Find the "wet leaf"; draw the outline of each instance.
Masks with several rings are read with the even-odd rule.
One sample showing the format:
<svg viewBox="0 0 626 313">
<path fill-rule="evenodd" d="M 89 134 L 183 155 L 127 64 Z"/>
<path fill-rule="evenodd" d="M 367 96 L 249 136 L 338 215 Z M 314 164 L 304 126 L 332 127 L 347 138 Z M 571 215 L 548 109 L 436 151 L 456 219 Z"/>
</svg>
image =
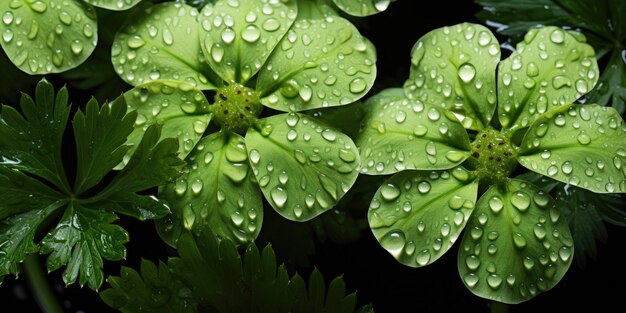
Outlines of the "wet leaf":
<svg viewBox="0 0 626 313">
<path fill-rule="evenodd" d="M 98 7 L 110 10 L 120 11 L 123 10 L 127 10 L 138 4 L 142 0 L 83 0 L 85 2 Z"/>
<path fill-rule="evenodd" d="M 374 175 L 391 174 L 407 169 L 448 169 L 463 162 L 470 154 L 470 142 L 466 131 L 453 114 L 442 108 L 425 106 L 420 100 L 403 98 L 400 94 L 400 90 L 387 90 L 369 99 L 365 104 L 366 115 L 363 120 L 361 131 L 356 142 L 361 152 L 361 173 Z"/>
<path fill-rule="evenodd" d="M 135 86 L 145 82 L 161 79 L 180 81 L 196 86 L 199 90 L 216 89 L 216 76 L 206 63 L 200 47 L 200 26 L 197 20 L 199 13 L 195 8 L 180 3 L 168 2 L 144 8 L 139 8 L 128 22 L 118 32 L 112 46 L 112 62 L 117 74 L 130 84 Z"/>
<path fill-rule="evenodd" d="M 310 116 L 294 113 L 289 113 L 272 116 L 258 121 L 258 129 L 252 127 L 245 137 L 252 168 L 265 197 L 278 213 L 291 220 L 300 221 L 307 221 L 332 208 L 353 185 L 358 175 L 357 168 L 360 162 L 358 150 L 350 138 L 337 130 L 320 123 Z"/>
<path fill-rule="evenodd" d="M 376 193 L 370 205 L 368 216 L 370 226 L 374 235 L 384 249 L 400 262 L 411 267 L 421 267 L 434 262 L 449 250 L 456 241 L 471 215 L 477 198 L 478 186 L 478 179 L 462 167 L 458 167 L 450 171 L 433 172 L 419 171 L 405 171 L 393 176 L 382 185 Z"/>
<path fill-rule="evenodd" d="M 565 30 L 555 27 L 544 27 L 530 30 L 518 45 L 516 51 L 508 58 L 500 63 L 498 70 L 498 116 L 503 128 L 516 129 L 530 126 L 537 117 L 554 107 L 573 103 L 577 99 L 589 92 L 596 84 L 599 74 L 594 49 L 586 44 L 584 36 L 579 33 Z"/>
<path fill-rule="evenodd" d="M 586 97 L 588 103 L 595 103 L 604 106 L 611 106 L 617 110 L 622 115 L 626 110 L 626 54 L 625 50 L 614 50 L 611 54 L 608 65 L 603 69 L 597 86 Z"/>
<path fill-rule="evenodd" d="M 234 0 L 232 1 L 218 1 L 213 5 L 206 5 L 201 13 L 199 22 L 202 28 L 200 37 L 202 50 L 206 56 L 206 60 L 211 67 L 225 81 L 229 83 L 244 83 L 257 73 L 268 57 L 295 20 L 297 14 L 296 1 L 275 1 L 271 2 L 259 0 Z"/>
<path fill-rule="evenodd" d="M 345 19 L 335 16 L 330 16 L 325 19 L 305 20 L 298 20 L 282 39 L 260 72 L 257 82 L 257 90 L 261 95 L 261 104 L 277 110 L 294 112 L 322 107 L 337 106 L 351 103 L 363 97 L 372 86 L 376 75 L 376 59 L 375 48 L 367 39 L 361 36 L 356 28 Z"/>
<path fill-rule="evenodd" d="M 500 48 L 497 40 L 487 28 L 476 24 L 463 23 L 454 26 L 441 28 L 430 32 L 419 39 L 414 46 L 411 53 L 411 65 L 410 78 L 405 82 L 404 87 L 409 97 L 422 101 L 425 105 L 435 107 L 443 107 L 453 112 L 461 122 L 465 128 L 479 130 L 489 125 L 496 107 L 496 82 L 495 70 L 500 58 Z"/>
<path fill-rule="evenodd" d="M 171 245 L 175 246 L 182 232 L 186 229 L 198 234 L 209 229 L 221 238 L 227 238 L 240 245 L 246 245 L 253 241 L 258 235 L 262 225 L 263 217 L 263 207 L 260 193 L 258 187 L 251 180 L 252 172 L 249 168 L 248 158 L 244 139 L 237 134 L 221 131 L 210 135 L 202 139 L 191 154 L 187 158 L 187 166 L 184 170 L 185 174 L 170 184 L 162 188 L 159 195 L 170 204 L 173 213 L 164 219 L 157 222 L 157 227 L 162 238 Z"/>
<path fill-rule="evenodd" d="M 565 274 L 573 259 L 574 244 L 566 220 L 557 208 L 554 199 L 534 186 L 519 180 L 510 180 L 502 187 L 493 186 L 483 194 L 476 205 L 475 211 L 467 226 L 458 255 L 458 271 L 464 283 L 472 293 L 481 297 L 511 304 L 523 302 L 554 287 Z"/>
<path fill-rule="evenodd" d="M 626 192 L 626 127 L 620 115 L 612 108 L 601 107 L 597 105 L 571 105 L 558 107 L 539 117 L 529 129 L 522 142 L 518 160 L 521 164 L 529 169 L 559 181 L 600 193 Z"/>
<path fill-rule="evenodd" d="M 359 17 L 367 16 L 379 13 L 386 10 L 392 1 L 396 0 L 333 0 L 334 3 L 344 12 L 354 16 L 361 16 Z"/>
<path fill-rule="evenodd" d="M 0 11 L 3 23 L 0 23 L 0 31 L 2 35 L 1 45 L 13 63 L 23 71 L 30 74 L 58 73 L 76 67 L 86 60 L 94 49 L 97 43 L 97 26 L 95 10 L 91 6 L 78 1 L 62 1 L 57 3 L 48 1 L 29 1 L 29 3 L 19 0 L 5 0 L 0 6 Z"/>
<path fill-rule="evenodd" d="M 128 137 L 126 142 L 130 147 L 120 168 L 127 162 L 129 157 L 133 154 L 148 127 L 154 125 L 161 125 L 161 138 L 177 138 L 179 145 L 179 156 L 182 160 L 192 151 L 204 133 L 211 118 L 209 111 L 209 103 L 201 91 L 189 84 L 177 81 L 160 80 L 141 84 L 124 94 L 124 98 L 128 106 L 129 110 L 136 111 L 136 119 L 134 123 L 134 129 Z"/>
</svg>

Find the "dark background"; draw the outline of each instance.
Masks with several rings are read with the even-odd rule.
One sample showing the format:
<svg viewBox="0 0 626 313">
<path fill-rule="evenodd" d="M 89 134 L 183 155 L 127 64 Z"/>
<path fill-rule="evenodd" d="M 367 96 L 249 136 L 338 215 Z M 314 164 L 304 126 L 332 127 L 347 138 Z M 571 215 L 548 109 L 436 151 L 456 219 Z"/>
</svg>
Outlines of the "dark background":
<svg viewBox="0 0 626 313">
<path fill-rule="evenodd" d="M 376 241 L 369 230 L 364 229 L 360 240 L 346 244 L 325 243 L 317 242 L 315 255 L 310 260 L 325 276 L 327 282 L 334 276 L 343 275 L 350 292 L 357 291 L 359 305 L 372 303 L 376 312 L 439 312 L 444 311 L 489 312 L 491 302 L 473 295 L 463 284 L 457 272 L 456 255 L 458 244 L 434 264 L 417 269 L 404 266 L 391 257 Z M 381 14 L 363 19 L 352 19 L 363 35 L 371 40 L 378 49 L 378 78 L 370 95 L 389 87 L 401 87 L 408 76 L 411 47 L 422 35 L 435 28 L 465 22 L 480 23 L 473 15 L 481 8 L 470 1 L 432 1 L 400 0 L 391 5 L 387 11 Z M 599 242 L 597 260 L 589 260 L 582 269 L 574 262 L 563 280 L 553 289 L 521 305 L 509 306 L 509 312 L 531 312 L 577 310 L 590 306 L 596 311 L 612 311 L 623 306 L 626 289 L 626 268 L 623 253 L 626 230 L 607 224 L 608 240 L 606 244 Z M 154 230 L 152 222 L 140 222 L 125 219 L 120 223 L 131 233 L 127 260 L 121 263 L 105 262 L 105 273 L 118 276 L 121 265 L 137 268 L 142 257 L 153 261 L 166 259 L 168 252 Z M 67 312 L 112 312 L 93 291 L 75 284 L 64 289 L 60 271 L 52 272 L 48 277 Z M 25 275 L 21 274 L 18 280 L 8 276 L 0 289 L 0 312 L 40 312 L 30 292 Z M 306 277 L 312 268 L 300 267 L 299 271 Z M 260 237 L 272 226 L 267 221 Z M 365 215 L 365 208 L 355 209 Z M 292 262 L 288 257 L 281 261 Z M 274 213 L 266 209 L 266 215 Z"/>
</svg>

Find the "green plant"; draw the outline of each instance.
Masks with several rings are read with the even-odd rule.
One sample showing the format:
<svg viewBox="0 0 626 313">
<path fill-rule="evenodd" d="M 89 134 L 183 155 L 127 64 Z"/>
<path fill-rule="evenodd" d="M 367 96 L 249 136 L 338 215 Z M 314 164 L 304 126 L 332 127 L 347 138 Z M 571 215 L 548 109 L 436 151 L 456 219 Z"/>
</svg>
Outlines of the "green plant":
<svg viewBox="0 0 626 313">
<path fill-rule="evenodd" d="M 586 44 L 583 34 L 554 27 L 531 29 L 508 59 L 500 62 L 500 46 L 489 30 L 480 25 L 460 24 L 430 32 L 417 41 L 411 54 L 411 73 L 403 89 L 388 89 L 366 101 L 367 113 L 357 143 L 361 152 L 362 172 L 375 175 L 399 173 L 390 178 L 380 187 L 371 203 L 368 217 L 373 233 L 383 247 L 402 263 L 414 267 L 430 264 L 446 252 L 465 229 L 458 256 L 458 269 L 464 283 L 475 295 L 507 303 L 519 303 L 553 287 L 563 276 L 571 263 L 574 244 L 566 221 L 550 195 L 528 181 L 508 178 L 519 163 L 528 169 L 553 179 L 597 193 L 626 192 L 626 147 L 624 122 L 614 109 L 592 105 L 572 105 L 573 101 L 590 91 L 599 77 L 593 49 Z M 496 111 L 498 119 L 491 119 Z"/>
<path fill-rule="evenodd" d="M 337 16 L 314 11 L 307 1 L 266 2 L 255 0 L 219 1 L 204 6 L 200 13 L 193 7 L 176 3 L 166 3 L 149 7 L 138 14 L 132 22 L 121 29 L 113 43 L 112 60 L 118 74 L 128 82 L 137 86 L 124 96 L 132 109 L 138 112 L 135 131 L 129 138 L 130 143 L 136 142 L 148 125 L 163 124 L 163 137 L 177 137 L 180 142 L 180 154 L 188 160 L 185 174 L 174 183 L 162 188 L 159 194 L 172 205 L 173 214 L 158 223 L 161 236 L 173 246 L 184 228 L 198 232 L 208 227 L 220 236 L 229 237 L 242 244 L 251 242 L 259 233 L 262 221 L 262 204 L 258 186 L 272 207 L 288 219 L 306 221 L 329 209 L 343 196 L 356 180 L 359 161 L 356 147 L 349 137 L 300 111 L 343 105 L 356 101 L 370 89 L 376 72 L 374 47 L 348 22 Z M 284 113 L 259 118 L 264 106 Z M 214 99 L 206 100 L 204 90 L 215 90 Z M 202 138 L 210 120 L 217 124 Z M 177 15 L 177 20 L 159 18 Z"/>
</svg>

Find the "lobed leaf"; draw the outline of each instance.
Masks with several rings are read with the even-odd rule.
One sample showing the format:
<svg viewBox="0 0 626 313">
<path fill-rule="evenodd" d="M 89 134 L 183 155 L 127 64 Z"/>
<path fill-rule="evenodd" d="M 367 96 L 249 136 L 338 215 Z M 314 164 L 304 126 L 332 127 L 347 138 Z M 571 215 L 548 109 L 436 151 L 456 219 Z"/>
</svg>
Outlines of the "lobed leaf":
<svg viewBox="0 0 626 313">
<path fill-rule="evenodd" d="M 458 271 L 464 283 L 472 293 L 481 297 L 511 304 L 520 303 L 554 287 L 565 274 L 572 261 L 574 245 L 567 223 L 556 206 L 554 199 L 536 187 L 520 180 L 508 180 L 504 186 L 493 186 L 483 194 L 476 205 L 475 211 L 469 222 L 461 243 L 458 255 Z"/>
<path fill-rule="evenodd" d="M 483 26 L 475 24 L 464 23 L 449 27 L 445 27 L 429 32 L 418 40 L 411 51 L 411 65 L 410 76 L 404 85 L 408 97 L 422 101 L 427 107 L 443 107 L 454 113 L 465 128 L 479 130 L 489 126 L 496 107 L 496 82 L 495 70 L 500 58 L 500 48 L 497 40 L 489 30 Z"/>
<path fill-rule="evenodd" d="M 216 75 L 205 62 L 205 58 L 200 47 L 200 26 L 197 20 L 199 14 L 196 8 L 180 3 L 168 2 L 138 9 L 117 33 L 111 51 L 113 65 L 118 75 L 128 83 L 135 86 L 147 82 L 160 79 L 180 81 L 194 86 L 201 90 L 215 89 L 217 85 Z"/>
<path fill-rule="evenodd" d="M 400 90 L 388 90 L 374 96 L 366 101 L 365 105 L 366 115 L 363 120 L 361 131 L 357 139 L 356 143 L 360 150 L 363 163 L 360 170 L 363 174 L 381 175 L 394 173 L 407 169 L 449 169 L 459 164 L 469 157 L 471 148 L 469 138 L 466 131 L 453 114 L 442 108 L 425 106 L 420 100 L 403 98 L 400 94 Z"/>
<path fill-rule="evenodd" d="M 381 245 L 385 249 L 402 264 L 413 267 L 421 267 L 434 262 L 449 250 L 455 242 L 471 215 L 477 198 L 478 186 L 478 179 L 462 167 L 458 167 L 450 171 L 434 171 L 430 172 L 414 171 L 404 171 L 393 176 L 380 187 L 374 196 L 368 214 L 369 225 L 374 235 Z"/>
<path fill-rule="evenodd" d="M 235 1 L 218 1 L 213 5 L 206 5 L 200 14 L 199 22 L 202 28 L 200 39 L 203 53 L 207 56 L 206 60 L 211 67 L 222 79 L 230 84 L 235 83 L 243 84 L 258 72 L 276 46 L 291 26 L 297 15 L 296 1 L 237 0 Z"/>
<path fill-rule="evenodd" d="M 568 105 L 554 109 L 540 116 L 528 130 L 522 142 L 518 160 L 521 164 L 531 170 L 542 174 L 559 181 L 600 193 L 626 192 L 626 125 L 618 113 L 612 108 L 601 107 L 597 105 Z"/>
<path fill-rule="evenodd" d="M 96 12 L 91 6 L 78 1 L 63 1 L 58 3 L 47 1 L 31 1 L 7 0 L 0 4 L 0 11 L 4 12 L 0 26 L 2 37 L 0 44 L 15 66 L 27 73 L 32 75 L 37 74 L 58 73 L 76 67 L 86 60 L 96 47 L 98 35 L 97 30 Z"/>
<path fill-rule="evenodd" d="M 376 75 L 376 59 L 375 48 L 367 39 L 361 36 L 356 28 L 348 21 L 337 16 L 329 16 L 325 19 L 298 20 L 286 34 L 273 52 L 260 72 L 257 81 L 256 89 L 261 95 L 261 103 L 266 106 L 281 111 L 295 112 L 317 108 L 344 105 L 354 102 L 364 96 L 372 86 Z"/>
<path fill-rule="evenodd" d="M 545 27 L 537 29 L 531 29 L 517 46 L 516 51 L 508 58 L 500 63 L 498 70 L 498 117 L 504 129 L 516 129 L 530 126 L 537 117 L 554 107 L 570 104 L 593 89 L 598 79 L 599 73 L 594 51 L 592 47 L 585 43 L 585 37 L 579 33 L 565 30 L 555 27 Z"/>
<path fill-rule="evenodd" d="M 263 219 L 263 207 L 260 193 L 257 186 L 252 181 L 252 172 L 249 168 L 248 156 L 243 138 L 237 134 L 223 131 L 215 133 L 203 138 L 198 144 L 196 148 L 188 157 L 184 175 L 161 189 L 159 195 L 170 204 L 173 213 L 163 220 L 157 222 L 157 227 L 162 238 L 171 245 L 175 245 L 181 235 L 186 229 L 198 234 L 209 229 L 221 238 L 227 238 L 240 245 L 245 245 L 253 241 L 259 234 Z"/>
<path fill-rule="evenodd" d="M 296 113 L 287 113 L 273 116 L 259 120 L 257 128 L 250 128 L 245 138 L 252 168 L 265 197 L 275 210 L 287 219 L 299 221 L 307 221 L 332 208 L 344 195 L 356 181 L 360 159 L 356 147 L 350 138 L 337 130 L 324 125 L 309 116 Z"/>
</svg>

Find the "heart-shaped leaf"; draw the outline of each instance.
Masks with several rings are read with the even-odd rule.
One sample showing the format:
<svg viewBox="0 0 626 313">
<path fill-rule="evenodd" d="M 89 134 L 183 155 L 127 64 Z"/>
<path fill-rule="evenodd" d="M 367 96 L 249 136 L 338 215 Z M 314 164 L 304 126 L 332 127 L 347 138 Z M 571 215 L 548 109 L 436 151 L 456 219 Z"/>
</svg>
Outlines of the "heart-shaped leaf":
<svg viewBox="0 0 626 313">
<path fill-rule="evenodd" d="M 367 16 L 379 13 L 387 9 L 391 1 L 396 1 L 394 0 L 333 0 L 334 4 L 345 12 L 351 15 L 360 17 Z"/>
<path fill-rule="evenodd" d="M 239 0 L 235 1 L 219 1 L 212 5 L 205 6 L 200 15 L 200 24 L 202 28 L 201 38 L 203 51 L 207 57 L 206 60 L 222 79 L 230 83 L 244 83 L 258 72 L 278 43 L 291 26 L 297 15 L 296 1 L 287 1 Z"/>
<path fill-rule="evenodd" d="M 261 104 L 282 111 L 299 111 L 323 107 L 343 105 L 351 103 L 363 97 L 372 86 L 376 75 L 376 59 L 375 48 L 367 39 L 361 36 L 356 28 L 348 21 L 337 16 L 329 16 L 325 19 L 298 20 L 282 39 L 260 72 L 257 83 L 257 90 L 262 95 Z"/>
<path fill-rule="evenodd" d="M 615 109 L 593 105 L 570 105 L 556 108 L 540 116 L 529 129 L 522 142 L 521 149 L 518 159 L 520 163 L 529 169 L 554 179 L 599 193 L 626 192 L 626 125 Z"/>
<path fill-rule="evenodd" d="M 147 128 L 152 125 L 162 125 L 161 132 L 161 138 L 177 138 L 179 143 L 179 157 L 183 159 L 188 155 L 202 136 L 211 118 L 209 111 L 209 104 L 202 92 L 191 85 L 181 82 L 161 80 L 142 84 L 125 93 L 124 98 L 128 105 L 129 111 L 136 110 L 137 114 L 134 131 L 128 136 L 126 144 L 132 145 L 124 159 L 122 166 L 127 162 L 141 140 Z"/>
<path fill-rule="evenodd" d="M 554 27 L 545 27 L 540 29 L 533 29 L 529 31 L 509 58 L 501 62 L 498 68 L 498 113 L 500 122 L 504 128 L 516 129 L 529 126 L 540 115 L 548 111 L 553 107 L 572 103 L 595 87 L 599 74 L 594 49 L 586 43 L 583 34 Z"/>
<path fill-rule="evenodd" d="M 363 120 L 363 126 L 357 141 L 363 163 L 361 172 L 367 174 L 389 174 L 408 169 L 449 169 L 461 163 L 468 157 L 471 148 L 469 138 L 466 131 L 453 114 L 443 108 L 426 106 L 419 100 L 400 97 L 399 91 L 390 90 L 369 98 L 365 105 L 367 114 Z"/>
<path fill-rule="evenodd" d="M 295 113 L 272 116 L 258 121 L 259 128 L 249 128 L 246 138 L 251 164 L 258 182 L 266 198 L 279 214 L 291 220 L 306 221 L 311 219 L 333 207 L 353 185 L 358 175 L 357 169 L 360 159 L 355 145 L 349 137 L 335 129 L 328 127 L 309 116 Z"/>
<path fill-rule="evenodd" d="M 463 238 L 458 255 L 458 269 L 463 281 L 470 291 L 478 296 L 506 303 L 517 303 L 525 301 L 555 286 L 565 274 L 573 259 L 573 241 L 565 218 L 562 218 L 554 200 L 546 193 L 534 186 L 519 180 L 508 180 L 503 187 L 493 186 L 481 196 Z"/>
<path fill-rule="evenodd" d="M 197 87 L 202 90 L 215 89 L 218 80 L 215 74 L 205 62 L 200 45 L 200 27 L 197 19 L 199 14 L 197 9 L 187 5 L 171 2 L 167 2 L 136 11 L 132 19 L 117 32 L 111 51 L 113 65 L 118 75 L 127 82 L 133 86 L 146 82 L 161 79 L 182 81 Z"/>
<path fill-rule="evenodd" d="M 4 0 L 0 6 L 0 11 L 2 15 L 2 22 L 0 26 L 1 39 L 0 44 L 12 62 L 23 71 L 29 74 L 37 74 L 58 73 L 76 67 L 86 60 L 93 51 L 97 43 L 97 26 L 95 9 L 79 1 L 32 1 Z"/>
<path fill-rule="evenodd" d="M 82 0 L 94 6 L 110 10 L 119 11 L 123 10 L 127 10 L 138 4 L 142 0 Z"/>
<path fill-rule="evenodd" d="M 246 150 L 243 137 L 234 133 L 224 132 L 216 132 L 202 139 L 191 154 L 187 158 L 188 163 L 185 174 L 173 183 L 166 186 L 160 191 L 160 196 L 171 204 L 172 214 L 157 222 L 157 227 L 162 238 L 171 245 L 175 245 L 184 229 L 192 230 L 196 234 L 210 229 L 219 236 L 229 238 L 240 244 L 246 244 L 252 242 L 259 234 L 263 218 L 263 207 L 260 193 L 257 186 L 252 182 Z"/>
<path fill-rule="evenodd" d="M 384 183 L 377 191 L 371 203 L 368 214 L 369 224 L 374 235 L 381 245 L 400 262 L 406 265 L 414 267 L 424 266 L 435 261 L 449 250 L 459 236 L 470 216 L 477 198 L 478 186 L 478 179 L 460 166 L 451 171 L 432 172 L 420 171 L 405 171 L 395 175 Z"/>
<path fill-rule="evenodd" d="M 449 27 L 444 27 L 430 32 L 422 37 L 414 46 L 411 53 L 411 65 L 410 78 L 405 82 L 404 87 L 411 98 L 419 99 L 428 106 L 441 106 L 455 113 L 463 125 L 470 129 L 479 130 L 488 126 L 496 107 L 496 82 L 495 70 L 500 58 L 500 49 L 497 40 L 489 30 L 483 26 L 474 24 L 464 23 Z"/>
</svg>

